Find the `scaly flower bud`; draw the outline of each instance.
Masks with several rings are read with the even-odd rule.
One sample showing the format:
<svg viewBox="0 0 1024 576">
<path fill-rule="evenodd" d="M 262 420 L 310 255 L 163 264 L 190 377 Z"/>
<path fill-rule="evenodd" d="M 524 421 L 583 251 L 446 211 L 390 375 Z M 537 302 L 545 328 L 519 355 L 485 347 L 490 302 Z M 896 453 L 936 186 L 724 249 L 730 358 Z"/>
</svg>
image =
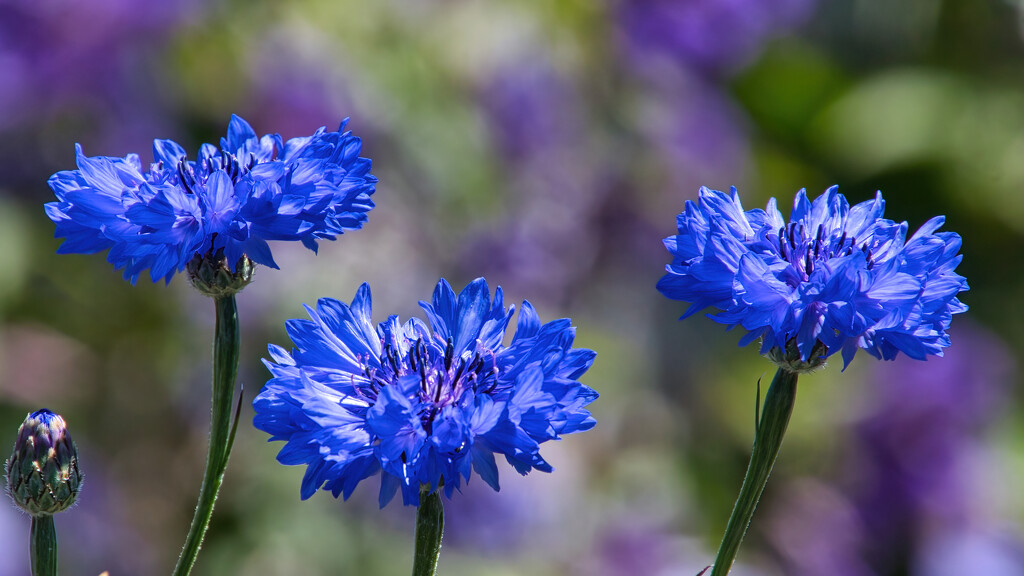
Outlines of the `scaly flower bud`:
<svg viewBox="0 0 1024 576">
<path fill-rule="evenodd" d="M 244 255 L 238 260 L 233 271 L 222 249 L 214 253 L 208 253 L 204 256 L 195 255 L 187 266 L 188 274 L 192 285 L 201 293 L 212 298 L 217 298 L 234 295 L 240 291 L 251 282 L 255 268 L 255 264 L 251 259 Z"/>
<path fill-rule="evenodd" d="M 62 417 L 46 409 L 42 409 L 28 415 L 20 428 L 12 456 L 7 462 L 5 467 L 8 493 L 18 506 L 33 516 L 51 515 L 65 510 L 75 502 L 83 480 L 78 465 L 77 450 L 68 432 L 66 423 Z"/>
</svg>

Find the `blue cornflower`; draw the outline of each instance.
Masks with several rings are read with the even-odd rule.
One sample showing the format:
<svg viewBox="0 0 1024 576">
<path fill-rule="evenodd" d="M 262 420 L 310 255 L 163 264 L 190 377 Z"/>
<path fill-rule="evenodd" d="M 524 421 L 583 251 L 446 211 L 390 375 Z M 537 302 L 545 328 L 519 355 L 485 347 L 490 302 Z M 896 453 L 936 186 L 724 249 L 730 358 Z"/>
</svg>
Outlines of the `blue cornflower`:
<svg viewBox="0 0 1024 576">
<path fill-rule="evenodd" d="M 371 296 L 368 284 L 361 285 L 350 305 L 325 297 L 314 309 L 306 307 L 311 320 L 289 320 L 285 326 L 296 347 L 291 354 L 276 345 L 268 347 L 273 360 L 264 362 L 274 376 L 254 401 L 256 427 L 271 434 L 270 441 L 286 440 L 277 460 L 286 465 L 307 464 L 300 495 L 308 499 L 321 487 L 347 499 L 360 481 L 381 471 L 380 506 L 386 505 L 400 487 L 405 505 L 419 505 L 421 486 L 450 495 L 475 471 L 490 487 L 500 489 L 494 453 L 501 454 L 522 475 L 533 469 L 549 472 L 553 469 L 539 454 L 540 443 L 594 427 L 595 421 L 585 407 L 599 395 L 576 380 L 593 364 L 594 351 L 572 348 L 575 332 L 568 318 L 541 324 L 533 306 L 524 301 L 513 338 L 507 346 L 502 342 L 514 308 L 504 308 L 500 286 L 492 299 L 486 282 L 480 277 L 456 295 L 445 279 L 438 283 L 431 302 L 420 302 L 429 322 L 414 318 L 403 324 L 393 315 L 375 328 L 371 322 Z"/>
<path fill-rule="evenodd" d="M 709 306 L 720 310 L 708 317 L 731 327 L 739 325 L 750 331 L 739 342 L 743 346 L 761 337 L 761 352 L 796 365 L 821 360 L 841 350 L 845 367 L 860 347 L 879 359 L 892 359 L 900 352 L 922 361 L 929 354 L 940 356 L 950 341 L 946 332 L 953 315 L 968 310 L 956 296 L 969 288 L 964 278 L 954 272 L 962 257 L 960 236 L 951 232 L 937 232 L 945 220 L 940 216 L 927 221 L 910 239 L 905 241 L 908 225 L 883 218 L 884 202 L 879 192 L 873 200 L 851 206 L 834 186 L 811 203 L 802 189 L 796 196 L 790 222 L 786 223 L 772 198 L 765 209 L 743 210 L 735 187 L 730 195 L 702 188 L 697 203 L 689 202 L 677 219 L 679 234 L 664 241 L 674 258 L 657 287 L 667 297 L 692 303 L 683 318 Z"/>
<path fill-rule="evenodd" d="M 124 270 L 124 277 L 134 283 L 147 268 L 153 282 L 163 279 L 167 282 L 194 258 L 219 257 L 233 270 L 244 255 L 256 263 L 277 268 L 267 240 L 297 240 L 316 252 L 318 239 L 332 240 L 346 230 L 359 229 L 366 220 L 377 179 L 370 174 L 371 160 L 359 157 L 361 140 L 344 131 L 345 121 L 335 133 L 321 128 L 310 136 L 285 141 L 277 134 L 258 137 L 248 123 L 234 114 L 219 147 L 202 144 L 197 160 L 189 160 L 184 149 L 172 140 L 154 140 L 153 150 L 155 161 L 145 173 L 137 154 L 121 157 L 87 157 L 76 144 L 78 170 L 57 172 L 48 180 L 59 201 L 46 204 L 46 214 L 57 224 L 55 236 L 66 238 L 58 253 L 94 253 L 109 249 L 107 261 Z"/>
</svg>

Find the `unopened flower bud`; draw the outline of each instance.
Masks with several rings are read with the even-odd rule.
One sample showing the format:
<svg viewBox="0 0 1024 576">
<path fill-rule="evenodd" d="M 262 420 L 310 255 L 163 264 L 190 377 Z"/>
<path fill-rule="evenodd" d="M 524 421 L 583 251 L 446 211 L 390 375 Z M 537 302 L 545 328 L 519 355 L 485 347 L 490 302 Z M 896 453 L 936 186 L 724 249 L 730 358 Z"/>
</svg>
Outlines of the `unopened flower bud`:
<svg viewBox="0 0 1024 576">
<path fill-rule="evenodd" d="M 62 417 L 46 409 L 42 409 L 28 415 L 19 430 L 13 453 L 5 466 L 8 493 L 18 506 L 33 516 L 50 515 L 63 511 L 74 503 L 81 487 L 82 479 L 78 464 L 77 450 L 68 432 L 66 423 Z"/>
<path fill-rule="evenodd" d="M 249 257 L 243 256 L 236 262 L 233 271 L 221 249 L 214 253 L 208 253 L 203 256 L 195 255 L 187 266 L 188 275 L 193 286 L 201 293 L 212 298 L 219 298 L 236 294 L 251 282 L 256 265 Z"/>
</svg>

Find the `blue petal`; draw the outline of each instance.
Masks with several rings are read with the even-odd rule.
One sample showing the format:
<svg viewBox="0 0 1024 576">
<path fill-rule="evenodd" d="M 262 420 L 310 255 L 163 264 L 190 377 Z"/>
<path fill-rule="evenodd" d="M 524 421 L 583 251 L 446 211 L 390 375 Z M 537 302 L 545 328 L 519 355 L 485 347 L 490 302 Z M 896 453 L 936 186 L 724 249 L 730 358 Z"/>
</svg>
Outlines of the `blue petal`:
<svg viewBox="0 0 1024 576">
<path fill-rule="evenodd" d="M 256 139 L 257 135 L 250 125 L 242 118 L 234 114 L 232 114 L 228 127 L 226 137 L 221 140 L 221 148 L 229 152 L 234 153 L 242 148 L 252 139 Z"/>
<path fill-rule="evenodd" d="M 165 169 L 175 169 L 180 161 L 186 157 L 186 153 L 184 149 L 174 141 L 156 139 L 153 143 L 153 153 L 155 162 L 163 162 Z"/>
<path fill-rule="evenodd" d="M 456 321 L 456 299 L 455 294 L 448 282 L 442 278 L 435 288 L 431 303 L 421 301 L 420 305 L 427 314 L 432 329 L 436 337 L 443 341 L 455 338 L 452 329 Z"/>
<path fill-rule="evenodd" d="M 472 450 L 472 457 L 473 469 L 481 478 L 485 482 L 496 491 L 500 490 L 498 471 L 493 452 L 481 446 L 475 445 Z"/>
<path fill-rule="evenodd" d="M 490 292 L 485 280 L 481 278 L 477 278 L 463 289 L 458 296 L 456 308 L 455 328 L 453 336 L 455 350 L 456 354 L 460 354 L 473 346 L 479 336 L 483 323 L 487 320 L 490 309 Z"/>
</svg>

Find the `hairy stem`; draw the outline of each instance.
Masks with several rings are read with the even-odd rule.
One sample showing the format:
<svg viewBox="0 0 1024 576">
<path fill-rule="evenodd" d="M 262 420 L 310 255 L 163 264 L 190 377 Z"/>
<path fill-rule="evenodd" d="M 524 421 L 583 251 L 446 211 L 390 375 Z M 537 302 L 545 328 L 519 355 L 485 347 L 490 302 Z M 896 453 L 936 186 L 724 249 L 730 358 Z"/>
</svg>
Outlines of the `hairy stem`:
<svg viewBox="0 0 1024 576">
<path fill-rule="evenodd" d="M 31 563 L 31 576 L 56 576 L 58 564 L 57 549 L 57 537 L 53 517 L 49 515 L 32 516 L 30 549 Z"/>
<path fill-rule="evenodd" d="M 415 540 L 415 552 L 412 576 L 434 576 L 438 562 L 443 534 L 444 520 L 443 505 L 440 494 L 436 491 L 428 493 L 424 489 L 420 495 L 420 505 L 417 512 L 417 518 Z"/>
<path fill-rule="evenodd" d="M 210 441 L 206 465 L 195 513 L 183 548 L 173 572 L 174 576 L 187 576 L 194 565 L 212 516 L 215 502 L 222 482 L 230 453 L 233 436 L 231 423 L 233 394 L 237 374 L 240 344 L 240 337 L 235 297 L 231 295 L 215 298 L 216 324 L 213 348 L 212 414 L 211 419 Z"/>
<path fill-rule="evenodd" d="M 711 576 L 726 576 L 731 568 L 741 543 L 746 533 L 759 500 L 766 485 L 782 443 L 795 402 L 797 385 L 797 373 L 779 368 L 767 393 L 756 431 L 750 462 L 738 497 L 736 501 L 711 572 Z"/>
</svg>

